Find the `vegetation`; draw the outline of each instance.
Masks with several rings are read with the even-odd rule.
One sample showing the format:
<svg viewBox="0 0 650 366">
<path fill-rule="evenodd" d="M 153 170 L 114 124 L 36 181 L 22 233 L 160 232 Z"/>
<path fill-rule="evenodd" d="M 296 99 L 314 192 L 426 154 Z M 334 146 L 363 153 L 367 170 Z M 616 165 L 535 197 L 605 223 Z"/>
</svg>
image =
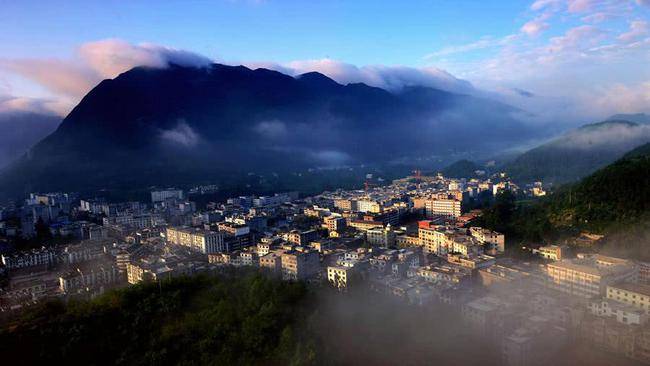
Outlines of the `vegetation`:
<svg viewBox="0 0 650 366">
<path fill-rule="evenodd" d="M 458 312 L 445 307 L 413 306 L 400 299 L 370 291 L 367 286 L 354 286 L 347 292 L 341 293 L 328 287 L 308 289 L 301 283 L 283 282 L 269 278 L 252 270 L 231 269 L 215 276 L 201 276 L 140 285 L 108 293 L 96 300 L 70 303 L 53 302 L 45 304 L 0 329 L 0 353 L 6 361 L 15 361 L 23 365 L 41 364 L 94 365 L 215 365 L 234 364 L 253 365 L 426 364 L 434 360 L 440 364 L 468 364 L 489 363 L 499 358 L 491 352 L 485 339 L 476 339 L 467 328 L 456 326 L 460 321 Z M 476 345 L 468 351 L 466 344 Z"/>
<path fill-rule="evenodd" d="M 636 232 L 641 235 L 650 231 L 650 144 L 646 144 L 628 153 L 621 159 L 589 176 L 576 184 L 561 187 L 558 191 L 546 198 L 532 204 L 516 204 L 511 194 L 498 195 L 493 205 L 484 211 L 484 217 L 477 223 L 506 233 L 512 241 L 521 243 L 551 241 L 576 235 L 582 231 L 619 236 L 623 233 Z M 643 239 L 639 239 L 639 244 L 644 244 Z M 647 247 L 642 246 L 647 254 Z"/>
<path fill-rule="evenodd" d="M 479 170 L 482 168 L 475 163 L 471 161 L 463 159 L 465 160 L 459 160 L 443 169 L 441 173 L 446 177 L 455 178 L 468 178 L 475 177 L 476 175 L 475 171 Z"/>
<path fill-rule="evenodd" d="M 566 134 L 558 138 L 534 148 L 524 153 L 504 166 L 503 170 L 517 182 L 528 182 L 540 180 L 546 183 L 562 184 L 571 182 L 575 183 L 580 179 L 589 175 L 622 157 L 628 150 L 645 143 L 650 139 L 646 129 L 635 123 L 624 121 L 607 121 L 587 125 Z"/>
<path fill-rule="evenodd" d="M 0 332 L 0 351 L 6 360 L 14 359 L 22 364 L 41 364 L 56 363 L 93 365 L 92 364 L 307 364 L 312 356 L 309 349 L 301 340 L 294 324 L 303 321 L 307 292 L 303 284 L 275 281 L 256 273 L 230 272 L 217 277 L 182 278 L 160 284 L 144 284 L 109 293 L 93 301 L 68 303 L 54 302 L 44 304 Z"/>
</svg>

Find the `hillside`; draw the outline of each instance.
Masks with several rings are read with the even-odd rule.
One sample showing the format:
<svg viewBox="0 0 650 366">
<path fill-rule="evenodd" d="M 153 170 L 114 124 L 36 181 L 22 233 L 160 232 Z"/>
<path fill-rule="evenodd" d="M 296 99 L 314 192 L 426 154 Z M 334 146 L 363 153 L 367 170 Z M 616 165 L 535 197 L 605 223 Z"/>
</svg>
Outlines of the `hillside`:
<svg viewBox="0 0 650 366">
<path fill-rule="evenodd" d="M 459 160 L 444 168 L 441 172 L 445 177 L 456 178 L 470 178 L 475 177 L 476 173 L 474 171 L 482 169 L 479 165 L 471 161 L 467 160 Z"/>
<path fill-rule="evenodd" d="M 513 197 L 499 197 L 496 205 L 485 211 L 484 219 L 487 225 L 507 232 L 513 242 L 551 242 L 575 236 L 583 231 L 606 235 L 605 243 L 613 251 L 627 250 L 636 257 L 650 259 L 650 242 L 648 236 L 650 232 L 650 144 L 646 144 L 629 152 L 622 158 L 574 184 L 567 185 L 542 200 L 531 205 L 516 205 Z"/>
<path fill-rule="evenodd" d="M 640 145 L 650 141 L 650 126 L 627 121 L 607 121 L 583 126 L 549 142 L 523 153 L 513 161 L 506 164 L 503 168 L 515 181 L 527 183 L 534 181 L 559 184 L 575 181 L 590 174 L 620 158 L 626 152 Z"/>
<path fill-rule="evenodd" d="M 109 80 L 104 80 L 88 93 L 63 121 L 58 129 L 31 149 L 28 154 L 0 174 L 0 192 L 21 195 L 28 191 L 97 189 L 121 187 L 144 187 L 152 185 L 177 185 L 208 181 L 222 184 L 252 172 L 287 174 L 301 169 L 371 163 L 387 163 L 443 154 L 453 151 L 483 151 L 531 137 L 536 132 L 512 117 L 514 108 L 489 100 L 422 87 L 408 87 L 399 92 L 391 92 L 362 84 L 341 85 L 317 72 L 293 77 L 275 71 L 215 64 L 204 68 L 173 66 L 166 68 L 135 68 Z"/>
<path fill-rule="evenodd" d="M 308 290 L 303 283 L 283 282 L 265 277 L 254 270 L 226 269 L 218 275 L 176 279 L 159 283 L 141 284 L 109 293 L 92 301 L 73 301 L 67 304 L 56 302 L 45 304 L 6 325 L 0 327 L 0 350 L 5 360 L 18 360 L 21 365 L 63 364 L 70 365 L 340 365 L 363 364 L 428 364 L 432 358 L 443 364 L 492 364 L 499 358 L 482 339 L 475 339 L 465 327 L 453 327 L 461 321 L 458 315 L 443 308 L 409 306 L 403 301 L 365 290 L 346 294 L 325 287 Z M 434 327 L 421 327 L 422 323 L 438 325 Z M 466 344 L 476 345 L 468 350 Z"/>
</svg>

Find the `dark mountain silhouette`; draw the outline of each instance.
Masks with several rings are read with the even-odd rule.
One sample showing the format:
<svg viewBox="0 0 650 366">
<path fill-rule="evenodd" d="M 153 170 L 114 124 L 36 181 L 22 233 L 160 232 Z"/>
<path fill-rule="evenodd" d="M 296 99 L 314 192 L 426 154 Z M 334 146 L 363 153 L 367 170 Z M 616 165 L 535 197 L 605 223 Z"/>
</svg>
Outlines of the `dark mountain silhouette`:
<svg viewBox="0 0 650 366">
<path fill-rule="evenodd" d="M 62 120 L 59 116 L 28 112 L 17 112 L 8 112 L 0 114 L 0 168 L 5 166 L 22 155 L 31 147 L 36 143 L 54 131 Z"/>
<path fill-rule="evenodd" d="M 502 168 L 515 180 L 521 182 L 528 182 L 540 180 L 546 183 L 564 183 L 574 181 L 588 175 L 623 156 L 627 152 L 635 147 L 650 141 L 650 126 L 628 121 L 616 120 L 585 125 L 549 142 L 528 151 L 507 164 Z"/>
<path fill-rule="evenodd" d="M 617 114 L 612 116 L 607 119 L 607 121 L 621 121 L 621 120 L 633 122 L 641 124 L 650 124 L 650 115 L 643 113 L 637 113 L 633 114 Z"/>
<path fill-rule="evenodd" d="M 19 194 L 34 190 L 82 190 L 172 184 L 187 184 L 199 181 L 227 182 L 250 172 L 288 172 L 310 167 L 368 163 L 382 163 L 460 151 L 486 151 L 523 141 L 535 133 L 513 117 L 517 109 L 492 101 L 423 87 L 411 87 L 395 93 L 362 84 L 341 85 L 321 74 L 312 72 L 294 78 L 275 71 L 214 64 L 205 68 L 192 68 L 173 65 L 165 69 L 137 67 L 110 80 L 104 80 L 88 93 L 63 121 L 58 129 L 31 149 L 29 153 L 0 174 L 0 192 Z"/>
</svg>

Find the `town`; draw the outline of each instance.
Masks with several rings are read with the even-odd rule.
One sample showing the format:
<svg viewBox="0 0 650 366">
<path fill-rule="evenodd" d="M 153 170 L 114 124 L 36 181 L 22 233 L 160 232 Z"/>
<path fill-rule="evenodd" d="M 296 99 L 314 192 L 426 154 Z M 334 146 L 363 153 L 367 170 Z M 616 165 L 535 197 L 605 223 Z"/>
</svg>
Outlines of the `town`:
<svg viewBox="0 0 650 366">
<path fill-rule="evenodd" d="M 74 193 L 31 193 L 22 205 L 12 204 L 0 209 L 0 230 L 2 289 L 0 293 L 0 320 L 10 319 L 31 306 L 49 299 L 92 299 L 114 288 L 202 273 L 217 273 L 226 267 L 255 267 L 273 277 L 288 281 L 303 281 L 313 287 L 330 286 L 343 293 L 360 285 L 415 306 L 430 307 L 440 304 L 458 311 L 468 330 L 493 341 L 506 365 L 538 365 L 572 341 L 580 341 L 612 354 L 650 364 L 650 263 L 606 256 L 590 251 L 581 252 L 563 243 L 540 245 L 531 249 L 525 259 L 511 255 L 503 234 L 474 224 L 481 213 L 470 204 L 481 195 L 495 196 L 507 190 L 531 198 L 546 194 L 540 182 L 521 188 L 510 182 L 504 174 L 481 178 L 455 179 L 415 171 L 414 175 L 382 185 L 380 180 L 368 175 L 364 189 L 329 191 L 303 198 L 295 191 L 262 196 L 240 196 L 198 207 L 191 197 L 219 189 L 215 186 L 196 187 L 186 191 L 179 189 L 158 189 L 151 191 L 151 202 L 110 202 L 100 197 L 81 197 Z M 41 245 L 29 250 L 12 250 L 12 242 L 45 238 Z M 595 240 L 585 233 L 586 240 Z"/>
</svg>

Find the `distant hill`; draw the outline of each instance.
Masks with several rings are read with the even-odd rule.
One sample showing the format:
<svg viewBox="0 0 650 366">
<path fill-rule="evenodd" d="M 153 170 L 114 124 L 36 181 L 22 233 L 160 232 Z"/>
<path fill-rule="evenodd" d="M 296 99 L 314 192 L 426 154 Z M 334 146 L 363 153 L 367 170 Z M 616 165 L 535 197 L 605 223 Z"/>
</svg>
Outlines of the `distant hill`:
<svg viewBox="0 0 650 366">
<path fill-rule="evenodd" d="M 5 166 L 25 153 L 31 147 L 36 143 L 54 131 L 55 131 L 62 119 L 58 116 L 27 112 L 7 112 L 5 113 L 0 113 L 0 168 Z"/>
<path fill-rule="evenodd" d="M 629 121 L 606 121 L 583 126 L 564 135 L 524 153 L 512 161 L 505 164 L 503 168 L 516 182 L 528 182 L 541 180 L 545 183 L 563 183 L 575 181 L 618 159 L 626 152 L 635 147 L 650 141 L 650 126 Z"/>
<path fill-rule="evenodd" d="M 546 242 L 555 243 L 565 239 L 574 237 L 584 231 L 605 235 L 605 247 L 609 253 L 650 260 L 650 142 L 630 151 L 624 157 L 586 177 L 577 183 L 565 185 L 555 192 L 537 202 L 516 204 L 512 195 L 497 196 L 496 205 L 483 211 L 483 225 L 506 232 L 510 242 L 524 244 Z"/>
<path fill-rule="evenodd" d="M 214 64 L 203 69 L 172 65 L 165 69 L 137 67 L 110 80 L 104 80 L 87 94 L 63 121 L 57 130 L 32 148 L 28 154 L 0 174 L 0 194 L 22 195 L 29 191 L 82 190 L 159 185 L 178 185 L 206 182 L 229 185 L 252 172 L 286 176 L 301 169 L 399 161 L 414 161 L 421 157 L 439 156 L 458 151 L 489 151 L 530 138 L 538 132 L 515 119 L 516 108 L 490 100 L 423 87 L 408 87 L 396 93 L 362 84 L 342 85 L 316 72 L 293 77 L 275 71 Z"/>
<path fill-rule="evenodd" d="M 638 113 L 636 114 L 617 114 L 612 116 L 607 119 L 607 121 L 619 121 L 623 120 L 625 121 L 629 121 L 641 124 L 650 124 L 650 115 L 643 113 Z"/>
<path fill-rule="evenodd" d="M 463 159 L 455 162 L 448 166 L 444 168 L 441 172 L 445 177 L 454 178 L 471 178 L 475 176 L 475 171 L 482 169 L 479 165 L 471 161 Z"/>
<path fill-rule="evenodd" d="M 646 144 L 627 153 L 623 158 L 585 178 L 575 185 L 566 187 L 553 195 L 547 204 L 551 222 L 554 226 L 567 226 L 580 227 L 599 232 L 603 232 L 612 226 L 629 224 L 637 221 L 650 213 L 650 144 Z"/>
</svg>

